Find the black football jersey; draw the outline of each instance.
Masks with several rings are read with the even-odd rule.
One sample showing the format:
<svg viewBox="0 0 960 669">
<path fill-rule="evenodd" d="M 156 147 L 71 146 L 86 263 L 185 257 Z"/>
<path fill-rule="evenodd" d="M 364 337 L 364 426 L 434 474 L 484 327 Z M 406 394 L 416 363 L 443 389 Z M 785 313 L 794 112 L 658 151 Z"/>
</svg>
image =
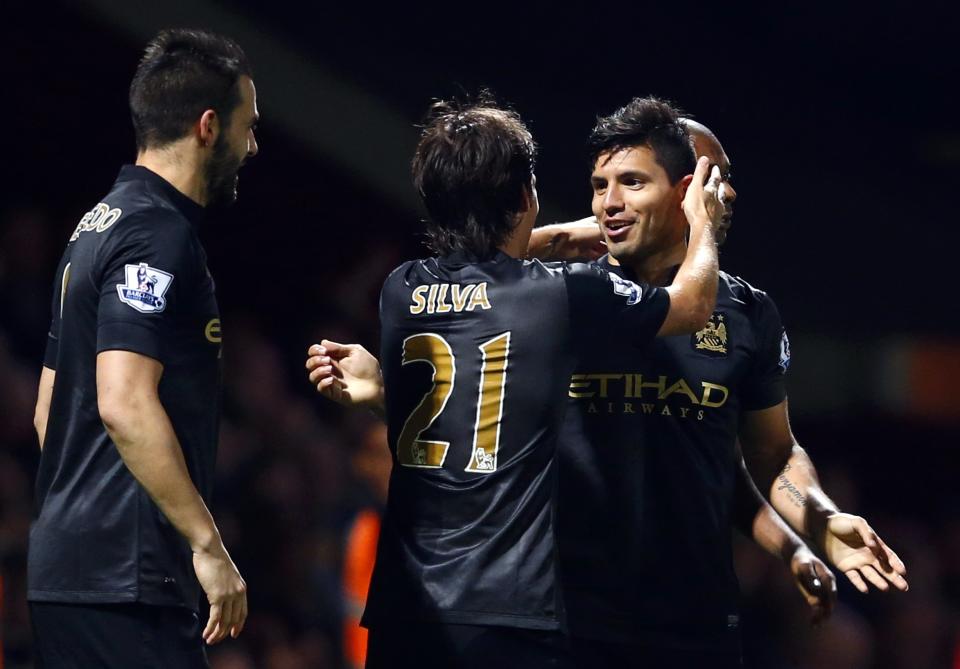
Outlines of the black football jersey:
<svg viewBox="0 0 960 669">
<path fill-rule="evenodd" d="M 569 408 L 560 440 L 560 539 L 562 576 L 571 633 L 606 640 L 723 647 L 738 642 L 738 588 L 731 556 L 731 505 L 738 456 L 735 445 L 740 412 L 772 407 L 785 399 L 784 378 L 790 351 L 776 308 L 768 295 L 721 271 L 716 309 L 705 328 L 695 334 L 658 338 L 645 348 L 607 347 L 579 360 L 569 387 Z M 603 260 L 598 266 L 626 277 L 626 271 Z"/>
<path fill-rule="evenodd" d="M 612 325 L 624 342 L 645 343 L 654 337 L 669 309 L 669 296 L 663 289 L 642 287 L 594 265 L 547 265 L 500 255 L 480 263 L 460 254 L 405 263 L 386 279 L 381 298 L 381 353 L 390 444 L 395 460 L 364 623 L 369 627 L 412 619 L 556 630 L 562 617 L 555 562 L 555 451 L 570 375 L 577 360 L 604 343 Z"/>
<path fill-rule="evenodd" d="M 52 306 L 52 319 L 44 365 L 56 372 L 46 434 L 36 483 L 37 511 L 31 531 L 28 565 L 28 598 L 33 601 L 88 603 L 140 602 L 197 608 L 199 592 L 189 547 L 124 465 L 100 418 L 97 401 L 96 356 L 106 350 L 125 350 L 152 357 L 164 364 L 158 396 L 177 434 L 191 478 L 203 497 L 210 497 L 218 431 L 221 331 L 213 283 L 195 227 L 202 218 L 203 209 L 149 169 L 125 165 L 109 194 L 82 218 L 70 238 L 56 274 Z"/>
</svg>

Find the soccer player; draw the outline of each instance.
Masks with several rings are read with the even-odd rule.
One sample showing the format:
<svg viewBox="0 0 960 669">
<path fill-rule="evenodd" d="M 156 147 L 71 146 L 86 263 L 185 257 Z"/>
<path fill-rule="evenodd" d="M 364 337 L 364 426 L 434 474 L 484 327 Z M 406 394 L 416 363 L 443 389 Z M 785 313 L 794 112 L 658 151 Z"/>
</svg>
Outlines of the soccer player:
<svg viewBox="0 0 960 669">
<path fill-rule="evenodd" d="M 738 589 L 731 559 L 730 528 L 736 517 L 734 489 L 741 459 L 735 444 L 739 431 L 750 459 L 765 448 L 759 441 L 780 444 L 769 432 L 759 437 L 758 420 L 769 429 L 785 406 L 784 375 L 789 364 L 789 347 L 776 309 L 770 298 L 741 279 L 721 272 L 716 309 L 706 327 L 691 336 L 660 338 L 641 354 L 626 347 L 604 350 L 579 364 L 570 386 L 571 406 L 561 438 L 560 554 L 574 657 L 578 666 L 740 667 Z M 596 264 L 625 278 L 657 285 L 669 280 L 685 250 L 684 230 L 675 220 L 659 224 L 644 217 L 646 193 L 657 181 L 637 152 L 635 102 L 599 121 L 590 139 L 595 162 L 593 210 L 611 254 Z M 888 581 L 905 589 L 901 563 L 860 518 L 831 511 L 816 542 L 828 559 L 857 585 L 861 574 L 884 590 Z M 719 235 L 728 231 L 736 193 L 729 181 L 729 161 L 717 142 L 706 151 L 707 135 L 689 121 L 700 149 L 725 175 L 722 191 L 726 209 Z M 786 506 L 774 496 L 777 509 Z M 595 569 L 601 559 L 608 568 Z"/>
<path fill-rule="evenodd" d="M 381 355 L 390 446 L 395 458 L 364 623 L 370 630 L 367 667 L 479 667 L 498 662 L 510 666 L 554 666 L 561 661 L 561 603 L 556 581 L 554 526 L 555 452 L 569 375 L 577 358 L 614 343 L 611 331 L 625 344 L 645 345 L 655 334 L 690 333 L 702 327 L 716 293 L 712 211 L 717 218 L 716 174 L 707 186 L 707 163 L 680 163 L 678 180 L 661 193 L 660 206 L 690 222 L 690 250 L 670 287 L 652 290 L 586 265 L 549 268 L 539 262 L 522 260 L 538 209 L 534 172 L 535 145 L 518 115 L 486 103 L 461 107 L 438 102 L 425 125 L 413 162 L 413 179 L 429 214 L 427 238 L 437 257 L 405 263 L 386 278 L 381 297 Z M 311 373 L 326 394 L 349 392 L 354 402 L 380 403 L 379 375 L 369 384 L 370 398 L 356 385 L 347 389 L 332 372 L 336 361 L 314 346 L 318 366 Z M 687 146 L 687 133 L 669 107 L 657 110 L 678 145 Z"/>
<path fill-rule="evenodd" d="M 42 452 L 37 480 L 38 511 L 32 527 L 28 561 L 28 592 L 39 664 L 47 668 L 134 667 L 194 668 L 207 666 L 203 641 L 212 644 L 241 632 L 247 615 L 246 585 L 223 544 L 206 502 L 211 492 L 217 440 L 222 336 L 213 283 L 197 233 L 206 207 L 235 201 L 239 169 L 258 149 L 254 134 L 258 113 L 250 67 L 239 45 L 224 37 L 200 30 L 161 31 L 149 44 L 132 80 L 129 98 L 138 151 L 135 165 L 123 166 L 111 190 L 77 223 L 56 273 L 50 330 L 34 420 Z M 210 603 L 210 617 L 203 627 L 197 615 L 201 587 Z"/>
</svg>

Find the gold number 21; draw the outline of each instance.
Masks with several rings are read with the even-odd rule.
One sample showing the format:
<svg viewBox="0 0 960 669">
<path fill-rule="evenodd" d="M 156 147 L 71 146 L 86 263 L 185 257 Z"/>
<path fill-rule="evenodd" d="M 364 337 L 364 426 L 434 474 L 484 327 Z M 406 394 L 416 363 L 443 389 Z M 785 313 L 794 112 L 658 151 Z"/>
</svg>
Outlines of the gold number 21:
<svg viewBox="0 0 960 669">
<path fill-rule="evenodd" d="M 443 466 L 450 446 L 448 441 L 421 439 L 422 433 L 428 429 L 443 411 L 453 391 L 456 379 L 456 360 L 450 344 L 441 336 L 430 332 L 411 336 L 404 340 L 402 365 L 426 361 L 433 369 L 432 386 L 406 420 L 397 443 L 397 459 L 402 466 L 425 468 L 439 468 Z M 489 473 L 496 470 L 510 340 L 510 331 L 479 345 L 482 361 L 471 457 L 464 471 L 478 473 Z"/>
</svg>

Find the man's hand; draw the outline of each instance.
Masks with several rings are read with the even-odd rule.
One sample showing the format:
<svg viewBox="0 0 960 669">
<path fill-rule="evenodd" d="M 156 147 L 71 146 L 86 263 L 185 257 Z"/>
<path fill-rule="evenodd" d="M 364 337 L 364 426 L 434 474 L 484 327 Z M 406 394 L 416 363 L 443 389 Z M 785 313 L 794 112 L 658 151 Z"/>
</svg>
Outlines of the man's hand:
<svg viewBox="0 0 960 669">
<path fill-rule="evenodd" d="M 380 367 L 376 358 L 360 345 L 350 344 L 342 344 L 324 339 L 320 344 L 310 346 L 306 363 L 309 380 L 323 396 L 345 406 L 365 406 L 381 413 L 384 405 L 383 383 Z"/>
<path fill-rule="evenodd" d="M 210 645 L 218 643 L 229 633 L 235 639 L 243 629 L 248 612 L 247 597 L 247 585 L 224 548 L 220 547 L 212 551 L 194 551 L 193 562 L 196 575 L 200 584 L 207 596 L 210 608 L 210 617 L 202 635 L 205 642 Z"/>
<path fill-rule="evenodd" d="M 908 584 L 904 577 L 906 573 L 905 565 L 896 554 L 880 538 L 862 517 L 844 513 L 834 513 L 828 519 L 822 543 L 823 550 L 830 563 L 845 574 L 852 584 L 864 594 L 870 590 L 865 580 L 881 591 L 887 591 L 890 584 L 902 591 L 908 590 Z"/>
<path fill-rule="evenodd" d="M 812 611 L 812 623 L 816 625 L 827 619 L 832 613 L 836 600 L 836 583 L 834 575 L 824 562 L 815 556 L 811 550 L 804 545 L 800 545 L 791 557 L 789 565 L 797 586 Z"/>
<path fill-rule="evenodd" d="M 719 196 L 722 177 L 718 166 L 709 167 L 709 160 L 705 157 L 701 157 L 698 161 L 695 173 L 686 191 L 682 204 L 683 210 L 689 224 L 692 225 L 709 220 L 715 227 L 719 225 L 724 215 L 725 207 Z M 709 178 L 706 177 L 709 169 Z"/>
<path fill-rule="evenodd" d="M 577 221 L 549 225 L 536 228 L 532 231 L 528 247 L 528 256 L 546 261 L 596 260 L 608 251 L 596 218 L 592 216 Z"/>
</svg>

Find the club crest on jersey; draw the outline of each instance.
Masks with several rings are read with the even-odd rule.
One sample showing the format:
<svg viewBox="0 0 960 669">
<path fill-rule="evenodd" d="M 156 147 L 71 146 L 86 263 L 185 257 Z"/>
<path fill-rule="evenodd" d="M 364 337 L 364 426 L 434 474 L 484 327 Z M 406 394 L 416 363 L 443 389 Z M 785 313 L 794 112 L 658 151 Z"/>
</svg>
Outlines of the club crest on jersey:
<svg viewBox="0 0 960 669">
<path fill-rule="evenodd" d="M 122 302 L 143 313 L 155 313 L 162 312 L 166 306 L 165 294 L 168 290 L 174 278 L 173 274 L 151 267 L 145 263 L 125 265 L 125 283 L 117 285 L 119 298 Z"/>
<path fill-rule="evenodd" d="M 786 373 L 789 367 L 791 359 L 790 345 L 788 337 L 785 330 L 784 330 L 782 334 L 780 345 L 780 355 L 778 364 L 784 374 Z"/>
<path fill-rule="evenodd" d="M 705 327 L 692 335 L 691 343 L 695 350 L 716 357 L 727 356 L 728 335 L 724 313 L 714 312 Z"/>
<path fill-rule="evenodd" d="M 619 295 L 626 297 L 628 306 L 636 304 L 640 301 L 642 294 L 642 290 L 640 286 L 633 282 L 623 278 L 613 273 L 608 273 L 613 284 L 614 292 Z"/>
</svg>

